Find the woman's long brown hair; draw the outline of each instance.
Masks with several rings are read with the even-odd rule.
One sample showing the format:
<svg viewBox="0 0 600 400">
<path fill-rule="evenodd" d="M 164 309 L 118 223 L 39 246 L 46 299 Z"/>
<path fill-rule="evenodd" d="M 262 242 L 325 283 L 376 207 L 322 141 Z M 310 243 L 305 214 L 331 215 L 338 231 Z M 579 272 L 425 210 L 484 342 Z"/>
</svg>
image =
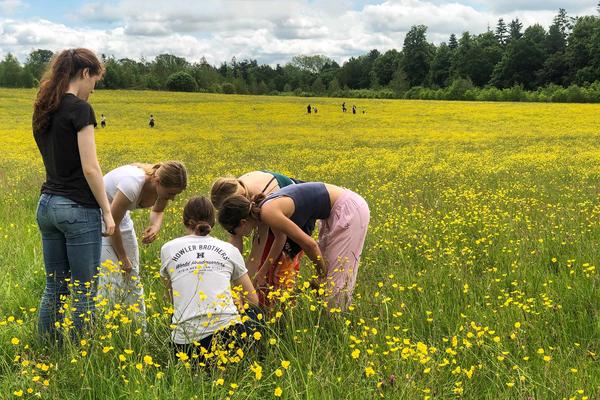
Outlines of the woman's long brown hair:
<svg viewBox="0 0 600 400">
<path fill-rule="evenodd" d="M 84 69 L 88 68 L 90 76 L 96 76 L 104 74 L 104 66 L 92 51 L 84 48 L 77 48 L 75 49 L 65 50 L 61 52 L 53 58 L 41 81 L 39 90 L 35 101 L 32 125 L 34 133 L 42 133 L 47 129 L 50 123 L 50 118 L 52 113 L 57 110 L 63 97 L 68 89 L 69 83 L 71 79 L 78 75 L 82 75 Z"/>
</svg>

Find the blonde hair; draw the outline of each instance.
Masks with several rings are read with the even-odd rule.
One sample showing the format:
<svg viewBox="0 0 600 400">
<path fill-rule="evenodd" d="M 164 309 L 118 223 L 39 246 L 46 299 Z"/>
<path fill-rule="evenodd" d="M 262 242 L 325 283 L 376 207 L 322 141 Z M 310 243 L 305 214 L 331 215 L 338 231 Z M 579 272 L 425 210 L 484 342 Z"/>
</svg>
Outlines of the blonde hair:
<svg viewBox="0 0 600 400">
<path fill-rule="evenodd" d="M 187 171 L 183 163 L 176 161 L 167 161 L 154 164 L 142 163 L 137 163 L 131 164 L 142 169 L 148 175 L 154 176 L 155 174 L 159 179 L 160 185 L 166 188 L 175 188 L 184 190 L 187 186 Z"/>
<path fill-rule="evenodd" d="M 210 194 L 210 198 L 213 205 L 217 210 L 220 210 L 225 200 L 230 197 L 237 193 L 240 182 L 237 178 L 233 177 L 221 177 L 216 180 L 213 184 L 211 188 Z"/>
</svg>

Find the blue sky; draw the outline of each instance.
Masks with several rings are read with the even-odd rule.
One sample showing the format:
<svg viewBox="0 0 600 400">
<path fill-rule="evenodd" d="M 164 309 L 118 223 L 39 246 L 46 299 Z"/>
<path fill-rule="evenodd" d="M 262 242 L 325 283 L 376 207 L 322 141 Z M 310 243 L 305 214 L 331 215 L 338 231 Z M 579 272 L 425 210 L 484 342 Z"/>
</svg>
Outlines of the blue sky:
<svg viewBox="0 0 600 400">
<path fill-rule="evenodd" d="M 256 58 L 261 63 L 286 63 L 295 54 L 325 54 L 341 62 L 374 48 L 384 51 L 391 48 L 401 48 L 406 31 L 414 24 L 427 24 L 429 41 L 436 43 L 447 40 L 450 33 L 460 34 L 464 31 L 479 33 L 495 25 L 499 17 L 509 20 L 519 17 L 526 26 L 537 23 L 547 27 L 560 6 L 566 8 L 570 15 L 594 14 L 597 0 L 504 0 L 500 1 L 484 0 L 268 0 L 203 0 L 199 2 L 187 0 L 65 0 L 61 1 L 27 0 L 0 0 L 0 58 L 10 51 L 24 61 L 29 52 L 37 48 L 56 50 L 71 47 L 88 47 L 98 52 L 121 58 L 149 58 L 167 52 L 195 60 L 204 57 L 213 64 L 233 58 Z"/>
</svg>

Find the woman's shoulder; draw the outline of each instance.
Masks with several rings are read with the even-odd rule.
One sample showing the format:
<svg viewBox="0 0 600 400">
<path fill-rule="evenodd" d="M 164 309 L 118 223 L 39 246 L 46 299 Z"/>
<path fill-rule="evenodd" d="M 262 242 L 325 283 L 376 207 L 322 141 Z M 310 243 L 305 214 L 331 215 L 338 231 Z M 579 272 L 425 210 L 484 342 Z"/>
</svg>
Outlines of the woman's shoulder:
<svg viewBox="0 0 600 400">
<path fill-rule="evenodd" d="M 130 177 L 140 179 L 145 177 L 145 173 L 143 169 L 131 164 L 126 164 L 128 165 L 123 165 L 116 168 L 110 171 L 107 175 L 109 174 L 113 176 L 117 176 L 121 178 Z"/>
<path fill-rule="evenodd" d="M 254 171 L 250 171 L 240 176 L 239 176 L 238 180 L 244 181 L 244 182 L 248 184 L 248 183 L 252 184 L 253 183 L 261 182 L 264 180 L 269 179 L 273 176 L 272 175 L 265 171 L 260 171 L 256 170 Z"/>
<path fill-rule="evenodd" d="M 63 108 L 69 111 L 76 110 L 85 110 L 93 108 L 88 102 L 82 99 L 71 93 L 67 93 L 63 98 L 59 108 Z"/>
</svg>

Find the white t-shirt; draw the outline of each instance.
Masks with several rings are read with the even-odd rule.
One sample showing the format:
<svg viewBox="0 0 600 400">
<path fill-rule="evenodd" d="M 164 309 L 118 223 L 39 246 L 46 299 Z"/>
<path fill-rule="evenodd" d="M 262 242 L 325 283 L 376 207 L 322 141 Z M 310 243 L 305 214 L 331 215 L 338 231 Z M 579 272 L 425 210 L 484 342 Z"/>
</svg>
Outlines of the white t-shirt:
<svg viewBox="0 0 600 400">
<path fill-rule="evenodd" d="M 131 210 L 138 208 L 141 192 L 145 182 L 146 174 L 143 169 L 132 165 L 126 165 L 117 168 L 107 173 L 104 177 L 104 184 L 108 199 L 111 204 L 118 191 L 122 192 L 131 202 L 131 206 L 127 209 Z"/>
<path fill-rule="evenodd" d="M 126 165 L 117 168 L 107 173 L 104 177 L 105 190 L 110 204 L 119 190 L 127 199 L 131 201 L 131 205 L 128 207 L 128 211 L 139 208 L 140 196 L 145 182 L 146 174 L 143 169 L 132 165 Z M 127 211 L 119 226 L 122 231 L 126 230 L 133 229 L 133 223 Z"/>
<path fill-rule="evenodd" d="M 230 244 L 210 236 L 187 235 L 170 241 L 163 245 L 161 252 L 162 267 L 159 274 L 172 282 L 174 310 L 172 322 L 175 327 L 172 333 L 173 342 L 179 344 L 192 343 L 210 335 L 224 327 L 241 321 L 239 314 L 233 300 L 230 282 L 240 278 L 247 273 L 243 258 L 238 249 Z"/>
</svg>

